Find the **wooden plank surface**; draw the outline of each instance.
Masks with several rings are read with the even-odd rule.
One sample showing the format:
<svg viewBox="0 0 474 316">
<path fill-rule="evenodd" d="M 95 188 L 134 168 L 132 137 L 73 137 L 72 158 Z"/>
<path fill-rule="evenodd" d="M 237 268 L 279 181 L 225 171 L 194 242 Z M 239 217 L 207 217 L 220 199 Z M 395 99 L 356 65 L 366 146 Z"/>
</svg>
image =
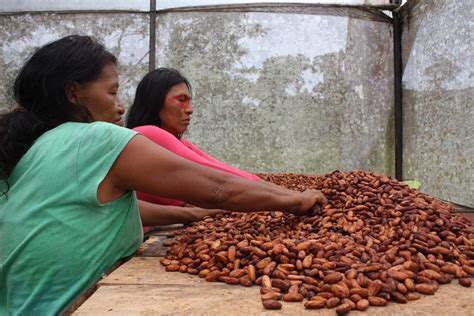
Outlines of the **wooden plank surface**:
<svg viewBox="0 0 474 316">
<path fill-rule="evenodd" d="M 334 310 L 325 309 L 317 310 L 305 310 L 302 303 L 284 303 L 282 310 L 275 312 L 265 310 L 260 302 L 259 287 L 255 286 L 249 288 L 228 285 L 221 283 L 207 283 L 195 282 L 198 278 L 191 278 L 187 284 L 173 283 L 176 276 L 182 276 L 178 273 L 168 273 L 170 276 L 165 284 L 153 285 L 112 285 L 100 286 L 97 292 L 82 305 L 74 314 L 79 315 L 99 315 L 107 313 L 134 315 L 148 314 L 157 315 L 293 315 L 335 315 Z M 468 289 L 453 284 L 442 286 L 435 296 L 424 296 L 420 300 L 411 302 L 405 305 L 392 303 L 385 307 L 371 307 L 365 312 L 351 312 L 351 314 L 382 315 L 386 316 L 395 315 L 473 315 L 474 307 L 473 299 L 474 295 L 472 288 Z"/>
<path fill-rule="evenodd" d="M 160 257 L 164 254 L 163 241 L 167 239 L 164 232 L 156 236 L 152 236 L 143 246 L 145 256 L 134 257 L 98 283 L 99 288 L 79 309 L 75 311 L 74 315 L 93 315 L 112 314 L 135 315 L 149 314 L 156 315 L 304 315 L 335 315 L 335 311 L 327 309 L 309 311 L 304 309 L 303 303 L 284 303 L 281 311 L 266 311 L 261 304 L 259 287 L 255 286 L 248 288 L 238 285 L 230 285 L 214 282 L 210 283 L 196 276 L 178 272 L 166 272 L 159 262 Z M 437 293 L 433 296 L 423 296 L 420 300 L 414 301 L 404 305 L 392 303 L 385 307 L 371 307 L 365 313 L 351 311 L 351 315 L 427 315 L 474 315 L 474 288 L 463 288 L 453 280 L 453 284 L 442 285 Z"/>
</svg>

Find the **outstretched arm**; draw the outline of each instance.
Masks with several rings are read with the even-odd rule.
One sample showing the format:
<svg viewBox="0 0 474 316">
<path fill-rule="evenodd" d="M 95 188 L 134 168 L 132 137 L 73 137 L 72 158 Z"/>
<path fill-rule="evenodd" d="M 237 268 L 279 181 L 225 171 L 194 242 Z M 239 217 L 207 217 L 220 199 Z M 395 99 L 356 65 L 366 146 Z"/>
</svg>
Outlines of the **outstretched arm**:
<svg viewBox="0 0 474 316">
<path fill-rule="evenodd" d="M 205 209 L 196 207 L 188 206 L 181 207 L 179 206 L 161 205 L 147 202 L 146 201 L 138 200 L 139 210 L 143 225 L 148 226 L 156 226 L 178 224 L 185 224 L 197 221 L 207 216 L 213 216 L 219 214 L 223 214 L 229 211 L 217 209 Z"/>
<path fill-rule="evenodd" d="M 170 198 L 183 200 L 194 205 L 206 208 L 215 208 L 242 211 L 257 211 L 280 210 L 298 214 L 305 213 L 311 209 L 316 203 L 325 203 L 324 195 L 320 192 L 315 190 L 308 190 L 302 193 L 289 190 L 279 187 L 246 180 L 236 176 L 205 167 L 177 156 L 155 144 L 141 135 L 137 135 L 129 142 L 115 162 L 106 178 L 99 187 L 98 200 L 102 201 L 119 197 L 129 190 L 135 190 Z"/>
</svg>

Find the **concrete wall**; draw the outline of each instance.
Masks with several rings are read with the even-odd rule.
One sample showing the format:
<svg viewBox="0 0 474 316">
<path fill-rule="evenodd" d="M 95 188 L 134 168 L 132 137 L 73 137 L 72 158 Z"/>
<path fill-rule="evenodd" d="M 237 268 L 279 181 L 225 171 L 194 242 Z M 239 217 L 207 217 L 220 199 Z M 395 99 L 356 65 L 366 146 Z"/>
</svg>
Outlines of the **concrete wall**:
<svg viewBox="0 0 474 316">
<path fill-rule="evenodd" d="M 60 13 L 56 14 L 50 13 L 33 14 L 0 15 L 0 110 L 8 109 L 14 106 L 11 90 L 15 76 L 27 59 L 38 47 L 67 35 L 74 34 L 90 35 L 104 43 L 108 49 L 117 56 L 120 64 L 120 94 L 125 104 L 131 104 L 136 86 L 141 78 L 148 70 L 149 34 L 149 15 L 145 13 L 78 13 L 74 14 Z"/>
<path fill-rule="evenodd" d="M 428 193 L 445 199 L 474 207 L 474 79 L 473 75 L 474 55 L 474 38 L 472 17 L 474 12 L 474 3 L 470 0 L 454 1 L 409 1 L 407 7 L 402 11 L 404 24 L 402 45 L 403 55 L 404 154 L 404 178 L 411 178 L 421 180 L 422 190 Z"/>
<path fill-rule="evenodd" d="M 325 173 L 337 169 L 349 170 L 356 169 L 376 170 L 393 175 L 393 64 L 391 24 L 379 16 L 356 9 L 286 9 L 275 12 L 176 12 L 161 14 L 157 17 L 157 66 L 171 66 L 182 70 L 193 86 L 194 120 L 191 124 L 187 137 L 209 153 L 233 165 L 255 172 L 288 172 Z"/>
</svg>

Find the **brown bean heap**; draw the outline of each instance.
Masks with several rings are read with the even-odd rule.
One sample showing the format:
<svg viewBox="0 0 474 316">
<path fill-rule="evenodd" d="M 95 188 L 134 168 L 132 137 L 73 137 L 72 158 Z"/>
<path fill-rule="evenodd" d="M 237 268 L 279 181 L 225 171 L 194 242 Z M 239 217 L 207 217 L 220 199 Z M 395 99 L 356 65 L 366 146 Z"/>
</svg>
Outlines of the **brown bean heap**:
<svg viewBox="0 0 474 316">
<path fill-rule="evenodd" d="M 383 306 L 392 301 L 403 304 L 420 298 L 420 294 L 431 295 L 437 291 L 440 284 L 450 283 L 455 278 L 463 286 L 471 286 L 470 276 L 474 276 L 474 222 L 463 215 L 454 213 L 451 205 L 412 189 L 406 185 L 386 176 L 359 171 L 347 173 L 337 171 L 322 177 L 293 174 L 260 174 L 261 179 L 295 190 L 311 188 L 322 190 L 330 202 L 316 215 L 298 216 L 278 212 L 273 216 L 268 212 L 222 215 L 200 221 L 179 232 L 166 257 L 161 260 L 167 271 L 179 271 L 198 275 L 208 281 L 217 281 L 246 286 L 261 285 L 262 305 L 267 309 L 282 309 L 281 300 L 289 302 L 303 302 L 306 309 L 335 308 L 337 313 L 343 314 L 353 310 L 365 310 L 370 306 Z"/>
</svg>

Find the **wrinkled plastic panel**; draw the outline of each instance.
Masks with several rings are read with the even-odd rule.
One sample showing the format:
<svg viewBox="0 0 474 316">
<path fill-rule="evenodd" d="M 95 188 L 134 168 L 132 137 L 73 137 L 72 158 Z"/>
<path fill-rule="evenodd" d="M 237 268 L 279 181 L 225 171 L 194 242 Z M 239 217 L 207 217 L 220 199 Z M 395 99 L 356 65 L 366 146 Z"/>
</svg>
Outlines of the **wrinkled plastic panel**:
<svg viewBox="0 0 474 316">
<path fill-rule="evenodd" d="M 361 169 L 393 174 L 393 52 L 391 24 L 359 17 L 362 11 L 354 8 L 319 12 L 299 8 L 297 14 L 290 8 L 282 13 L 254 12 L 175 12 L 157 15 L 157 66 L 170 66 L 182 70 L 193 86 L 194 117 L 187 137 L 211 154 L 233 165 L 255 172 L 286 172 L 325 173 L 337 169 L 346 170 Z"/>
<path fill-rule="evenodd" d="M 474 63 L 474 36 L 472 20 L 474 9 L 474 2 L 470 0 L 458 1 L 412 1 L 403 13 L 404 25 L 402 45 L 404 66 L 403 79 L 404 131 L 404 178 L 420 180 L 422 190 L 433 195 L 474 208 L 474 79 L 473 75 Z"/>
</svg>

